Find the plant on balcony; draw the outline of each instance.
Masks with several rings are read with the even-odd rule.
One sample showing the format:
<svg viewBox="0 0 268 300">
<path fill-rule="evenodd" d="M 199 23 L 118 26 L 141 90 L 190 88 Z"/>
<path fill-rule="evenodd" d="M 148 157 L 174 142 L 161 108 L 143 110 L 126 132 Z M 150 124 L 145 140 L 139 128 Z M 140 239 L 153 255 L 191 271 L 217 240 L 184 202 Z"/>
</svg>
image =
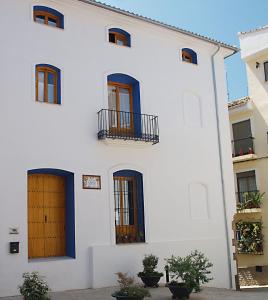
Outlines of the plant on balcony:
<svg viewBox="0 0 268 300">
<path fill-rule="evenodd" d="M 47 300 L 51 299 L 47 296 L 49 289 L 48 285 L 41 277 L 38 273 L 39 272 L 34 272 L 30 273 L 26 272 L 22 276 L 24 280 L 22 285 L 18 287 L 20 292 L 23 297 L 24 295 L 24 300 Z"/>
<path fill-rule="evenodd" d="M 119 290 L 115 291 L 112 295 L 112 297 L 114 297 L 118 300 L 142 300 L 146 297 L 151 297 L 150 292 L 143 287 L 137 284 L 134 284 L 134 280 L 133 277 L 129 277 L 126 273 L 119 272 L 115 274 L 118 276 L 118 281 L 120 288 Z"/>
<path fill-rule="evenodd" d="M 253 192 L 245 192 L 241 195 L 243 202 L 239 202 L 237 205 L 237 209 L 239 210 L 256 208 L 260 208 L 264 198 L 264 194 L 266 193 L 260 193 L 259 191 L 255 191 Z"/>
<path fill-rule="evenodd" d="M 143 264 L 143 271 L 138 273 L 138 277 L 140 277 L 146 287 L 158 287 L 158 283 L 160 279 L 163 275 L 163 273 L 159 272 L 156 271 L 157 266 L 158 262 L 158 257 L 152 254 L 148 255 L 145 255 L 145 256 L 142 262 Z"/>
<path fill-rule="evenodd" d="M 204 254 L 196 250 L 185 257 L 177 257 L 173 256 L 169 259 L 167 259 L 167 263 L 172 280 L 168 286 L 170 290 L 173 295 L 173 298 L 177 298 L 181 299 L 188 298 L 190 294 L 193 290 L 197 292 L 201 291 L 201 284 L 209 282 L 213 278 L 208 275 L 212 272 L 209 270 L 213 265 Z"/>
<path fill-rule="evenodd" d="M 239 221 L 236 225 L 237 233 L 238 237 L 237 238 L 237 249 L 238 253 L 243 254 L 263 254 L 263 240 L 262 227 L 262 223 L 261 221 L 253 222 L 249 222 Z"/>
</svg>

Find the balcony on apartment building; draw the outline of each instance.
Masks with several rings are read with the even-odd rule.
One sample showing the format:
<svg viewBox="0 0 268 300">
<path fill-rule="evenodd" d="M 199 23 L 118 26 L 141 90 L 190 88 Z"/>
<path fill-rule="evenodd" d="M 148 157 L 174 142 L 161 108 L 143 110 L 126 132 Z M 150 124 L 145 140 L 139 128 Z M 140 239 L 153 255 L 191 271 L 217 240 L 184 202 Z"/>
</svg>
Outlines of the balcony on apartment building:
<svg viewBox="0 0 268 300">
<path fill-rule="evenodd" d="M 101 140 L 111 139 L 114 140 L 126 140 L 138 141 L 148 143 L 155 144 L 159 142 L 159 135 L 158 118 L 157 116 L 124 111 L 120 111 L 108 109 L 103 109 L 98 112 L 98 139 Z"/>
<path fill-rule="evenodd" d="M 263 198 L 263 194 L 260 194 L 259 190 L 250 190 L 248 191 L 238 192 L 236 193 L 237 207 L 237 212 L 240 213 L 257 213 L 261 212 L 261 206 Z"/>
<path fill-rule="evenodd" d="M 252 159 L 256 157 L 254 149 L 254 137 L 250 136 L 249 137 L 241 138 L 233 140 L 232 141 L 232 153 L 233 161 L 240 161 Z"/>
<path fill-rule="evenodd" d="M 243 121 L 237 122 L 232 124 L 233 137 L 232 146 L 232 150 L 233 162 L 236 162 L 248 160 L 256 158 L 254 146 L 254 138 L 252 134 L 251 125 L 251 121 L 252 120 L 248 119 Z"/>
</svg>

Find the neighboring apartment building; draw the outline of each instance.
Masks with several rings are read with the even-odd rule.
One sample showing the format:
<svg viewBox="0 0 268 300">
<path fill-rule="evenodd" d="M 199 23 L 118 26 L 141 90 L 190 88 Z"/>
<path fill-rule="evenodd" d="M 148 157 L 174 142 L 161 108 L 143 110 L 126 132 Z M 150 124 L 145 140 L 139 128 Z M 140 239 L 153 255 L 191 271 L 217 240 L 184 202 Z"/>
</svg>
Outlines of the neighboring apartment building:
<svg viewBox="0 0 268 300">
<path fill-rule="evenodd" d="M 154 253 L 160 257 L 159 269 L 163 270 L 166 258 L 172 255 L 184 255 L 195 249 L 203 251 L 213 263 L 213 286 L 230 288 L 234 273 L 231 240 L 231 220 L 235 210 L 229 130 L 224 63 L 224 58 L 236 52 L 236 48 L 214 40 L 92 1 L 63 0 L 57 1 L 5 0 L 0 2 L 1 34 L 1 62 L 0 85 L 1 159 L 0 262 L 0 296 L 16 294 L 23 272 L 36 270 L 45 276 L 52 289 L 57 290 L 110 286 L 116 283 L 115 271 L 123 271 L 135 275 L 141 268 L 143 254 Z"/>
<path fill-rule="evenodd" d="M 259 29 L 244 33 L 239 34 L 241 49 L 241 56 L 246 64 L 248 83 L 249 96 L 229 103 L 229 113 L 233 152 L 233 160 L 238 209 L 235 219 L 237 226 L 237 257 L 238 267 L 251 267 L 268 265 L 268 154 L 268 27 Z M 263 204 L 259 205 L 258 199 L 264 192 Z"/>
</svg>

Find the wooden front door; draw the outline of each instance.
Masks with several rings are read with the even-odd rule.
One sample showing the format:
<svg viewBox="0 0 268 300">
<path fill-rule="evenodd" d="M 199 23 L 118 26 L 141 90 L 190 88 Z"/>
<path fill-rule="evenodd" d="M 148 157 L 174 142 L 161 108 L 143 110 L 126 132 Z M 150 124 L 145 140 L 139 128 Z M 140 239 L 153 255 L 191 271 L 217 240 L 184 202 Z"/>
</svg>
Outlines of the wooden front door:
<svg viewBox="0 0 268 300">
<path fill-rule="evenodd" d="M 28 254 L 29 258 L 47 257 L 56 256 L 65 256 L 66 254 L 65 214 L 66 199 L 65 194 L 65 177 L 47 174 L 32 174 L 28 176 Z"/>
<path fill-rule="evenodd" d="M 133 132 L 134 128 L 133 119 L 133 111 L 132 90 L 132 86 L 130 85 L 112 82 L 108 82 L 108 97 L 109 119 L 109 128 L 110 130 L 122 133 L 128 133 Z"/>
</svg>

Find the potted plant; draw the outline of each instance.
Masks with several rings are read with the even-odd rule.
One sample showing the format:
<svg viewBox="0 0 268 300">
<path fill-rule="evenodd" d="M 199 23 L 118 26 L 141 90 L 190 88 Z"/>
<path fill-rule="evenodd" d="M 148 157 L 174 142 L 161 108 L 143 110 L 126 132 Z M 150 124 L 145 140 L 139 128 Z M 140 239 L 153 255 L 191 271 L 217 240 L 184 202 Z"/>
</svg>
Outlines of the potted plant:
<svg viewBox="0 0 268 300">
<path fill-rule="evenodd" d="M 134 281 L 133 277 L 131 277 L 127 276 L 127 273 L 126 273 L 119 272 L 115 274 L 118 276 L 118 281 L 120 288 L 119 290 L 115 291 L 112 295 L 112 297 L 114 297 L 118 300 L 142 300 L 146 297 L 151 297 L 151 296 L 148 290 L 147 290 L 143 287 L 137 284 L 134 284 Z"/>
<path fill-rule="evenodd" d="M 240 211 L 244 209 L 260 208 L 262 204 L 264 198 L 264 194 L 266 193 L 261 193 L 258 191 L 252 192 L 244 192 L 242 195 L 242 199 L 243 201 L 238 203 L 237 205 L 237 209 Z"/>
<path fill-rule="evenodd" d="M 158 272 L 155 270 L 157 266 L 158 262 L 158 257 L 152 254 L 148 255 L 145 255 L 145 256 L 142 262 L 143 264 L 143 271 L 138 273 L 138 277 L 140 277 L 146 287 L 158 287 L 158 283 L 160 279 L 163 275 L 163 273 L 159 272 Z"/>
<path fill-rule="evenodd" d="M 192 291 L 198 292 L 201 291 L 201 283 L 206 283 L 213 278 L 209 277 L 210 272 L 209 268 L 213 266 L 205 256 L 204 254 L 196 250 L 185 257 L 177 257 L 173 256 L 169 259 L 167 259 L 167 263 L 172 280 L 168 285 L 169 288 L 173 296 L 173 298 L 177 298 L 181 299 L 188 298 Z"/>
<path fill-rule="evenodd" d="M 18 287 L 21 294 L 24 298 L 24 300 L 49 300 L 48 294 L 49 288 L 48 284 L 44 281 L 38 273 L 39 272 L 34 272 L 30 273 L 26 272 L 22 276 L 24 280 L 22 285 Z"/>
</svg>

